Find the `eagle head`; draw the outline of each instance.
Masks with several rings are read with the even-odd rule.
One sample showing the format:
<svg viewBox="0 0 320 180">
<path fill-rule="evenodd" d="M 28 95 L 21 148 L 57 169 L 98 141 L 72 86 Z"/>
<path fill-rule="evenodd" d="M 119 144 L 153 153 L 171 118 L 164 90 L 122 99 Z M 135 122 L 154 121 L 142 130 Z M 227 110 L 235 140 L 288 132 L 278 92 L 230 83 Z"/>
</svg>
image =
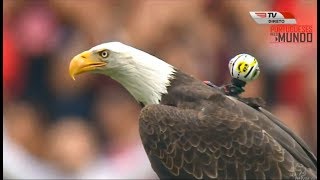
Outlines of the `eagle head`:
<svg viewBox="0 0 320 180">
<path fill-rule="evenodd" d="M 126 66 L 132 58 L 129 52 L 125 51 L 127 46 L 119 42 L 112 42 L 108 43 L 105 43 L 94 47 L 77 55 L 71 60 L 69 68 L 69 73 L 71 77 L 75 80 L 75 76 L 87 72 L 95 73 L 110 74 L 114 70 L 121 69 L 122 66 Z"/>
<path fill-rule="evenodd" d="M 75 56 L 70 62 L 69 71 L 70 76 L 75 80 L 75 76 L 87 72 L 104 74 L 119 82 L 122 85 L 130 92 L 139 103 L 143 103 L 144 105 L 151 104 L 156 104 L 160 102 L 162 95 L 167 93 L 167 88 L 170 84 L 170 80 L 174 78 L 175 68 L 169 64 L 145 52 L 119 42 L 110 42 L 102 44 L 96 46 Z"/>
</svg>

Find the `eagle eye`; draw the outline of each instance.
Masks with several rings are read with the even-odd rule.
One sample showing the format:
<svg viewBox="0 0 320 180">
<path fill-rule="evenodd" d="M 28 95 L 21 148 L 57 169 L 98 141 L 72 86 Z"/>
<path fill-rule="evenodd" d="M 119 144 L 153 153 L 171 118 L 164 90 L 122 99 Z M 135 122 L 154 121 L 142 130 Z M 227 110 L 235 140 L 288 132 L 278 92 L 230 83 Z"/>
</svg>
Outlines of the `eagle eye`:
<svg viewBox="0 0 320 180">
<path fill-rule="evenodd" d="M 103 58 L 107 58 L 109 54 L 107 50 L 102 50 L 104 51 L 99 52 L 99 55 Z"/>
</svg>

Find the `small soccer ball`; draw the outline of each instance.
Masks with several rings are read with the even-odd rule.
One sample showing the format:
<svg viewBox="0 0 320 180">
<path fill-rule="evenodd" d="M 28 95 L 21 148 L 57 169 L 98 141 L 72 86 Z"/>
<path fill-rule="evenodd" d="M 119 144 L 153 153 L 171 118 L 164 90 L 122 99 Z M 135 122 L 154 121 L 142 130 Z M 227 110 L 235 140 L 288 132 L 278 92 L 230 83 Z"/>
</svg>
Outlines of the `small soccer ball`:
<svg viewBox="0 0 320 180">
<path fill-rule="evenodd" d="M 230 60 L 229 65 L 229 70 L 232 77 L 243 81 L 248 82 L 254 80 L 259 76 L 260 72 L 258 62 L 254 57 L 248 54 L 239 54 Z"/>
</svg>

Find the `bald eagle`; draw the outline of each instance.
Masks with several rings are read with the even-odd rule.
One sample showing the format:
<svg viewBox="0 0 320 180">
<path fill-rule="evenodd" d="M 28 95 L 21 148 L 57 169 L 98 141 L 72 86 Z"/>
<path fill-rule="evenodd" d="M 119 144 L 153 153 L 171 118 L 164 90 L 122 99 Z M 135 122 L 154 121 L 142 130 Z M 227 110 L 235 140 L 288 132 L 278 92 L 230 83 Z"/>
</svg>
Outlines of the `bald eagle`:
<svg viewBox="0 0 320 180">
<path fill-rule="evenodd" d="M 141 139 L 153 169 L 161 179 L 171 178 L 206 179 L 301 179 L 307 178 L 316 179 L 317 175 L 316 157 L 312 153 L 307 145 L 268 111 L 262 108 L 254 108 L 231 96 L 226 95 L 218 88 L 210 87 L 198 79 L 147 53 L 119 42 L 109 42 L 94 47 L 77 55 L 71 60 L 69 70 L 70 75 L 74 79 L 76 75 L 86 72 L 98 73 L 106 75 L 118 82 L 127 89 L 130 93 L 143 107 L 139 119 L 139 129 Z"/>
</svg>

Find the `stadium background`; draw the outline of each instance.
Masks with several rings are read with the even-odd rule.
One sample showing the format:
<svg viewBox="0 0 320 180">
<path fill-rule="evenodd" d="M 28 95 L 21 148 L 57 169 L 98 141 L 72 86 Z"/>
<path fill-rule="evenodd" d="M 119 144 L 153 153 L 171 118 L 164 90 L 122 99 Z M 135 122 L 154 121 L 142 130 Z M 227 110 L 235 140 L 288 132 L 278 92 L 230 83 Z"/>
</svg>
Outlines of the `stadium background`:
<svg viewBox="0 0 320 180">
<path fill-rule="evenodd" d="M 205 0 L 175 1 L 79 0 L 46 0 L 40 1 L 4 0 L 3 42 L 4 48 L 3 64 L 4 126 L 4 178 L 115 178 L 128 179 L 155 178 L 141 144 L 138 132 L 138 123 L 139 107 L 123 88 L 109 79 L 100 75 L 80 75 L 75 82 L 69 77 L 68 70 L 70 59 L 80 52 L 100 43 L 111 41 L 120 41 L 146 51 L 203 80 L 209 80 L 218 86 L 231 80 L 227 68 L 228 60 L 240 53 L 248 53 L 256 57 L 260 63 L 261 75 L 257 80 L 247 85 L 245 96 L 261 96 L 267 101 L 268 109 L 274 113 L 309 144 L 315 154 L 317 149 L 316 138 L 316 6 L 316 0 L 268 1 L 215 1 Z M 249 11 L 257 10 L 287 10 L 295 15 L 299 24 L 313 25 L 313 44 L 272 44 L 268 42 L 269 26 L 256 24 L 249 15 Z"/>
</svg>

